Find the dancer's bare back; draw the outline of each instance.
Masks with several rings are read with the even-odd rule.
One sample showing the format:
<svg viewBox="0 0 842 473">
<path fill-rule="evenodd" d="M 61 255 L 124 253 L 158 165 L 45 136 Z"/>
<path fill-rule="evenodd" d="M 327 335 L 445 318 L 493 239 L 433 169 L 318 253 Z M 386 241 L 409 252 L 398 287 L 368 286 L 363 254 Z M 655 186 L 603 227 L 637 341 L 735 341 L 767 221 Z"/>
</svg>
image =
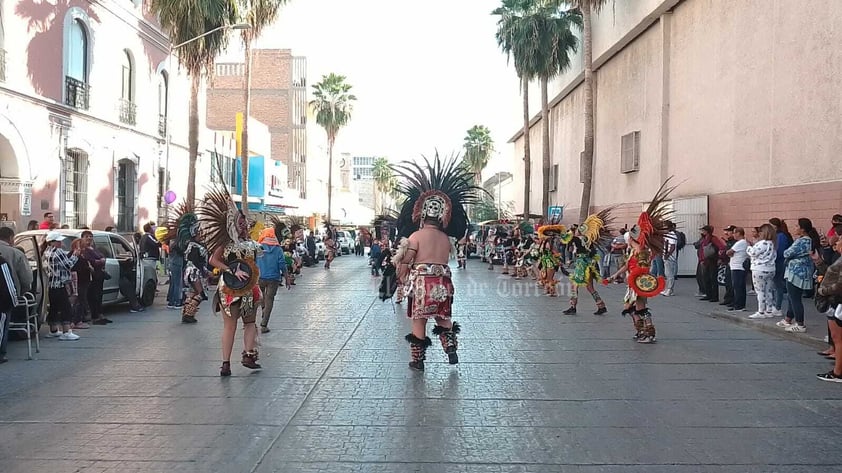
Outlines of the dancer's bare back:
<svg viewBox="0 0 842 473">
<path fill-rule="evenodd" d="M 415 249 L 414 259 L 411 251 L 409 251 L 413 263 L 426 263 L 447 265 L 450 258 L 451 247 L 448 235 L 433 225 L 428 225 L 413 233 L 409 238 L 409 249 Z"/>
</svg>

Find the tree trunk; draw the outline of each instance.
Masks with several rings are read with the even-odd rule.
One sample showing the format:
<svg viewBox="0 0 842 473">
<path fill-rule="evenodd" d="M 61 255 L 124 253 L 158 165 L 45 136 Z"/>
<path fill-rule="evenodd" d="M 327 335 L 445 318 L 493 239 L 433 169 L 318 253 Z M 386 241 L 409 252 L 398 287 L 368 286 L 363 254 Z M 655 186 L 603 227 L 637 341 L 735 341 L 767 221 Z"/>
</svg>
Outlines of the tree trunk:
<svg viewBox="0 0 842 473">
<path fill-rule="evenodd" d="M 198 72 L 191 74 L 191 87 L 189 108 L 188 131 L 188 148 L 189 156 L 186 198 L 188 203 L 194 203 L 196 199 L 196 166 L 198 154 L 199 140 L 199 118 L 198 105 L 201 76 Z"/>
<path fill-rule="evenodd" d="M 327 220 L 330 224 L 332 215 L 331 213 L 332 203 L 332 179 L 333 157 L 333 151 L 335 139 L 334 137 L 328 136 L 329 154 L 328 177 L 328 188 L 327 190 L 328 202 Z"/>
<path fill-rule="evenodd" d="M 543 178 L 542 195 L 542 213 L 547 219 L 550 203 L 550 174 L 551 168 L 550 145 L 549 110 L 548 97 L 548 76 L 542 76 L 541 81 L 542 126 L 543 141 L 542 142 L 542 174 Z"/>
<path fill-rule="evenodd" d="M 242 177 L 241 182 L 242 187 L 241 196 L 241 206 L 243 214 L 248 216 L 248 187 L 249 155 L 248 126 L 250 111 L 251 60 L 251 38 L 250 31 L 245 30 L 243 36 L 245 54 L 244 63 L 244 111 L 241 142 L 242 149 L 241 156 L 241 173 Z"/>
<path fill-rule="evenodd" d="M 584 155 L 581 161 L 583 182 L 583 187 L 579 213 L 579 222 L 584 221 L 590 213 L 593 178 L 594 156 L 594 103 L 592 51 L 592 34 L 591 11 L 589 7 L 582 10 L 584 45 L 583 49 L 584 63 L 585 120 L 585 130 Z"/>
<path fill-rule="evenodd" d="M 523 211 L 527 218 L 530 213 L 530 196 L 531 174 L 530 134 L 529 125 L 529 111 L 528 90 L 529 82 L 526 78 L 521 78 L 522 85 L 523 109 L 523 113 L 524 125 L 523 129 L 524 151 L 524 203 Z"/>
</svg>

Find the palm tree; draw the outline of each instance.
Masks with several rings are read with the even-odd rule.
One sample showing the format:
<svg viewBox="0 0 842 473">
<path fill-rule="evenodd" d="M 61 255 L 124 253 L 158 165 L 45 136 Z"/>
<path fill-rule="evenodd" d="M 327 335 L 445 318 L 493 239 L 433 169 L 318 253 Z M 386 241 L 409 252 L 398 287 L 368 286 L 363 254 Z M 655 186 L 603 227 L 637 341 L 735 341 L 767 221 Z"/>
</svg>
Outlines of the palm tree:
<svg viewBox="0 0 842 473">
<path fill-rule="evenodd" d="M 242 209 L 244 214 L 248 215 L 248 180 L 249 162 L 248 119 L 250 111 L 251 61 L 253 40 L 259 37 L 265 27 L 274 22 L 281 7 L 288 0 L 238 0 L 241 22 L 249 24 L 252 28 L 242 30 L 241 35 L 244 47 L 244 116 L 242 128 L 241 141 L 242 154 L 241 159 L 242 189 Z"/>
<path fill-rule="evenodd" d="M 583 47 L 585 106 L 585 125 L 584 154 L 581 162 L 583 182 L 583 188 L 580 209 L 580 221 L 584 221 L 590 212 L 593 177 L 594 153 L 594 108 L 593 85 L 592 13 L 598 13 L 610 0 L 571 0 L 571 4 L 581 11 L 583 20 Z"/>
<path fill-rule="evenodd" d="M 482 186 L 482 180 L 481 173 L 488 163 L 494 150 L 494 143 L 489 130 L 485 125 L 475 125 L 468 130 L 464 140 L 463 146 L 464 150 L 463 160 L 474 176 L 474 184 L 478 186 Z"/>
<path fill-rule="evenodd" d="M 309 106 L 313 109 L 316 116 L 316 122 L 325 129 L 327 135 L 329 155 L 328 176 L 328 202 L 327 219 L 331 222 L 332 187 L 333 151 L 336 138 L 340 129 L 348 124 L 356 97 L 350 93 L 352 85 L 345 83 L 346 77 L 333 73 L 323 76 L 321 81 L 313 86 L 313 93 L 314 99 L 310 101 Z"/>
<path fill-rule="evenodd" d="M 578 45 L 578 39 L 571 30 L 571 26 L 582 27 L 582 20 L 580 12 L 576 10 L 562 10 L 560 3 L 567 4 L 562 0 L 553 0 L 538 5 L 529 17 L 533 26 L 534 39 L 539 45 L 534 51 L 538 75 L 540 79 L 542 112 L 542 203 L 543 213 L 548 212 L 550 204 L 550 178 L 552 163 L 550 153 L 550 144 L 548 86 L 548 81 L 568 69 L 571 65 L 570 54 L 576 52 Z"/>
<path fill-rule="evenodd" d="M 530 43 L 532 39 L 531 35 L 530 26 L 524 18 L 537 0 L 502 0 L 502 5 L 493 11 L 492 15 L 501 16 L 497 23 L 498 28 L 495 36 L 499 47 L 506 53 L 508 59 L 513 59 L 516 72 L 520 81 L 522 89 L 523 107 L 524 172 L 524 215 L 530 214 L 531 160 L 529 126 L 530 122 L 528 92 L 529 81 L 536 77 L 536 68 L 530 61 L 531 52 L 536 45 Z"/>
<path fill-rule="evenodd" d="M 195 202 L 196 172 L 196 164 L 198 155 L 199 123 L 198 100 L 202 77 L 212 68 L 215 58 L 227 45 L 227 32 L 222 29 L 223 25 L 233 24 L 236 18 L 237 6 L 234 0 L 195 0 L 188 2 L 181 0 L 150 0 L 149 5 L 150 12 L 157 15 L 162 28 L 168 35 L 172 44 L 184 44 L 178 51 L 178 60 L 191 77 L 191 88 L 189 110 L 188 148 L 189 152 L 187 194 L 187 202 Z M 219 30 L 195 40 L 195 38 L 215 29 Z"/>
<path fill-rule="evenodd" d="M 380 215 L 384 212 L 384 196 L 392 193 L 397 183 L 393 172 L 388 160 L 383 157 L 377 157 L 373 163 L 372 174 L 375 185 L 375 199 L 380 198 L 379 206 L 375 205 Z"/>
</svg>

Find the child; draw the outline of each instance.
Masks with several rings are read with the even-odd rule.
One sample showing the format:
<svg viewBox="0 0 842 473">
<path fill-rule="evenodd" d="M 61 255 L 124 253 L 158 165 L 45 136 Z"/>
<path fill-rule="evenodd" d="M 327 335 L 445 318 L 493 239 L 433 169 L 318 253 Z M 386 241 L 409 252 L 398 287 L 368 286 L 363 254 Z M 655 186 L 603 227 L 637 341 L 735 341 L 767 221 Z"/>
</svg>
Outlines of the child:
<svg viewBox="0 0 842 473">
<path fill-rule="evenodd" d="M 374 240 L 371 246 L 369 255 L 370 257 L 371 271 L 371 275 L 375 277 L 379 277 L 380 273 L 379 271 L 380 269 L 379 265 L 382 252 L 381 249 L 381 244 L 379 240 Z"/>
</svg>

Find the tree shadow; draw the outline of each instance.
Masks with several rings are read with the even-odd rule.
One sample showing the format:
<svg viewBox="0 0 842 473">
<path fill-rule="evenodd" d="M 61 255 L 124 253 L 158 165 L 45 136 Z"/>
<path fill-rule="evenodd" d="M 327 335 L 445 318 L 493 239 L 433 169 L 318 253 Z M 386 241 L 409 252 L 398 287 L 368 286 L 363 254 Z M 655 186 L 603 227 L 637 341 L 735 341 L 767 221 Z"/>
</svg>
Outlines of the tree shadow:
<svg viewBox="0 0 842 473">
<path fill-rule="evenodd" d="M 149 218 L 150 213 L 148 208 L 138 206 L 138 211 L 137 215 L 140 223 L 147 221 Z M 143 194 L 142 189 L 150 180 L 148 173 L 143 173 L 138 180 L 138 194 L 139 196 Z"/>
<path fill-rule="evenodd" d="M 112 202 L 115 200 L 114 179 L 114 171 L 112 167 L 108 173 L 107 185 L 101 189 L 97 196 L 96 201 L 98 205 L 98 209 L 91 222 L 91 227 L 97 229 L 103 229 L 108 226 L 114 226 L 116 223 L 111 213 Z"/>
<path fill-rule="evenodd" d="M 64 19 L 68 11 L 74 7 L 78 7 L 86 13 L 92 22 L 100 22 L 99 17 L 92 7 L 90 2 L 83 0 L 19 0 L 15 8 L 15 14 L 27 22 L 27 31 L 34 33 L 26 49 L 27 59 L 27 73 L 36 92 L 42 96 L 61 101 L 64 78 L 56 70 L 63 62 Z M 89 54 L 89 71 L 95 58 L 93 54 Z"/>
</svg>

